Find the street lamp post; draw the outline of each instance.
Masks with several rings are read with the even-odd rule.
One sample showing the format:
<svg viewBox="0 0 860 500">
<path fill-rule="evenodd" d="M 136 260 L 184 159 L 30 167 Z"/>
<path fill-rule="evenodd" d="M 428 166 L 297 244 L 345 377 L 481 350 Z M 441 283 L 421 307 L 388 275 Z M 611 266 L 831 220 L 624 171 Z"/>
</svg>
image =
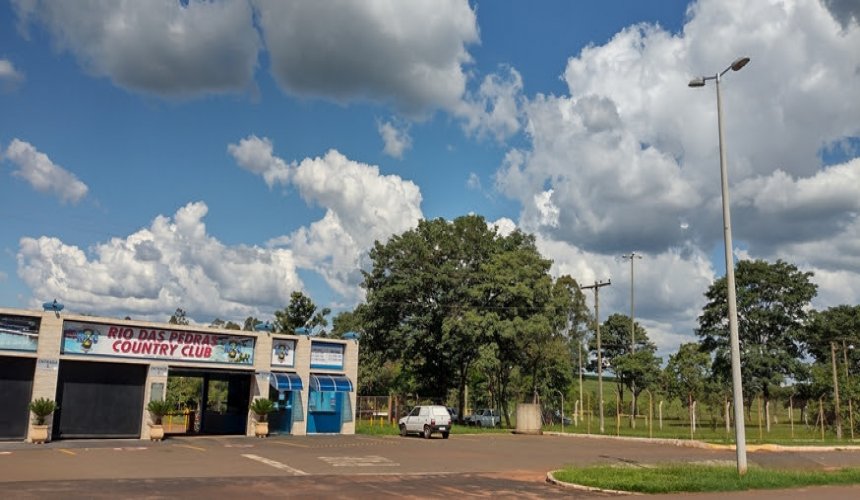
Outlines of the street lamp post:
<svg viewBox="0 0 860 500">
<path fill-rule="evenodd" d="M 732 251 L 732 239 L 728 182 L 726 162 L 720 79 L 728 70 L 739 71 L 751 60 L 747 57 L 742 57 L 737 59 L 727 68 L 713 76 L 693 78 L 689 83 L 689 87 L 704 87 L 706 80 L 715 80 L 716 85 L 721 183 L 724 239 L 725 249 L 728 312 L 729 318 L 732 382 L 736 438 L 737 468 L 740 476 L 747 473 L 747 465 L 741 372 L 734 266 Z"/>
</svg>

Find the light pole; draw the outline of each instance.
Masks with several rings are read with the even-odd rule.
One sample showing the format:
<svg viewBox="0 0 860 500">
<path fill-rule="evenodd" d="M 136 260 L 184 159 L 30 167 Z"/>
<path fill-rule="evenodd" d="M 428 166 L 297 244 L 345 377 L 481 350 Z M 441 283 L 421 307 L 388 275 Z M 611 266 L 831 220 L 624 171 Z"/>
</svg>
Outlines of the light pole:
<svg viewBox="0 0 860 500">
<path fill-rule="evenodd" d="M 744 475 L 747 471 L 747 463 L 745 439 L 745 426 L 743 412 L 743 401 L 739 341 L 734 266 L 732 252 L 732 236 L 731 231 L 729 193 L 725 152 L 724 130 L 722 115 L 722 106 L 720 86 L 720 79 L 728 70 L 739 71 L 751 60 L 747 57 L 742 57 L 737 59 L 727 68 L 713 76 L 693 78 L 689 83 L 689 87 L 704 87 L 706 80 L 715 80 L 716 86 L 720 164 L 724 238 L 725 250 L 728 312 L 729 318 L 732 382 L 736 438 L 737 467 L 739 475 Z"/>
<path fill-rule="evenodd" d="M 631 254 L 623 255 L 621 259 L 630 260 L 630 275 L 631 279 L 630 284 L 630 306 L 631 310 L 630 319 L 631 345 L 631 355 L 635 353 L 635 330 L 634 307 L 634 260 L 643 258 L 641 255 L 634 252 L 629 253 Z M 632 401 L 631 404 L 631 427 L 635 429 L 636 405 L 635 378 L 631 382 Z"/>
</svg>

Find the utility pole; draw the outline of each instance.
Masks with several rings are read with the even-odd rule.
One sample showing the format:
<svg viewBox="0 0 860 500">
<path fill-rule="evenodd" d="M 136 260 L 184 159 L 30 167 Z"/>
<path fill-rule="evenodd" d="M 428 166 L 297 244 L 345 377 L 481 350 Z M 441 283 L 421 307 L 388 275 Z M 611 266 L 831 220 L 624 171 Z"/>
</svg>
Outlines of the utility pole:
<svg viewBox="0 0 860 500">
<path fill-rule="evenodd" d="M 635 354 L 635 331 L 634 308 L 634 260 L 643 258 L 641 255 L 634 252 L 629 253 L 631 254 L 623 255 L 621 259 L 630 260 L 630 305 L 631 309 L 630 318 L 631 344 L 631 354 Z M 636 401 L 635 382 L 635 378 L 631 383 L 632 400 L 631 405 L 631 427 L 635 428 Z"/>
<path fill-rule="evenodd" d="M 599 426 L 601 434 L 605 433 L 604 424 L 604 414 L 602 376 L 602 366 L 603 362 L 600 332 L 599 301 L 599 288 L 611 285 L 611 279 L 604 282 L 595 281 L 593 285 L 579 287 L 582 289 L 593 289 L 595 298 L 595 323 L 598 359 L 598 378 L 599 408 Z"/>
<path fill-rule="evenodd" d="M 831 361 L 834 390 L 835 404 L 835 419 L 836 435 L 837 439 L 842 439 L 842 424 L 841 420 L 839 388 L 838 383 L 836 360 L 836 343 L 832 341 L 830 342 L 831 348 Z"/>
</svg>

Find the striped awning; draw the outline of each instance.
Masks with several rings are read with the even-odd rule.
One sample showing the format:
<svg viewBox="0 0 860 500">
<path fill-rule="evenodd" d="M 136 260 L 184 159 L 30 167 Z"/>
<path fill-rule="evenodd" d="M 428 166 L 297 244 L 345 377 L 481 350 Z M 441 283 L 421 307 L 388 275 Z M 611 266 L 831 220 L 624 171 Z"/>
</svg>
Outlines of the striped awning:
<svg viewBox="0 0 860 500">
<path fill-rule="evenodd" d="M 302 381 L 299 375 L 292 373 L 272 373 L 270 379 L 270 384 L 277 390 L 282 392 L 287 391 L 301 391 L 303 387 Z"/>
<path fill-rule="evenodd" d="M 345 376 L 337 375 L 311 374 L 310 379 L 310 384 L 311 390 L 323 392 L 353 392 L 353 385 L 349 378 Z"/>
</svg>

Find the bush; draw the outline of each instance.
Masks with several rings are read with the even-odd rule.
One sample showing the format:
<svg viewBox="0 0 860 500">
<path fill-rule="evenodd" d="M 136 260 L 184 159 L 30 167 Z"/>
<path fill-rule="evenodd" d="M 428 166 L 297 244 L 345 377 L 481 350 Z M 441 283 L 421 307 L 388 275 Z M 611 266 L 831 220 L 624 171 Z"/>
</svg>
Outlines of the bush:
<svg viewBox="0 0 860 500">
<path fill-rule="evenodd" d="M 253 401 L 250 406 L 250 410 L 258 416 L 259 421 L 264 422 L 267 420 L 267 415 L 273 411 L 274 411 L 274 402 L 266 398 L 261 398 Z"/>
<path fill-rule="evenodd" d="M 151 400 L 147 406 L 147 410 L 152 414 L 153 420 L 155 425 L 161 425 L 163 417 L 171 411 L 173 406 L 172 404 L 166 400 Z"/>
<path fill-rule="evenodd" d="M 38 398 L 30 403 L 29 406 L 30 411 L 35 415 L 35 425 L 45 425 L 46 417 L 53 414 L 57 407 L 55 401 L 47 398 Z"/>
</svg>

